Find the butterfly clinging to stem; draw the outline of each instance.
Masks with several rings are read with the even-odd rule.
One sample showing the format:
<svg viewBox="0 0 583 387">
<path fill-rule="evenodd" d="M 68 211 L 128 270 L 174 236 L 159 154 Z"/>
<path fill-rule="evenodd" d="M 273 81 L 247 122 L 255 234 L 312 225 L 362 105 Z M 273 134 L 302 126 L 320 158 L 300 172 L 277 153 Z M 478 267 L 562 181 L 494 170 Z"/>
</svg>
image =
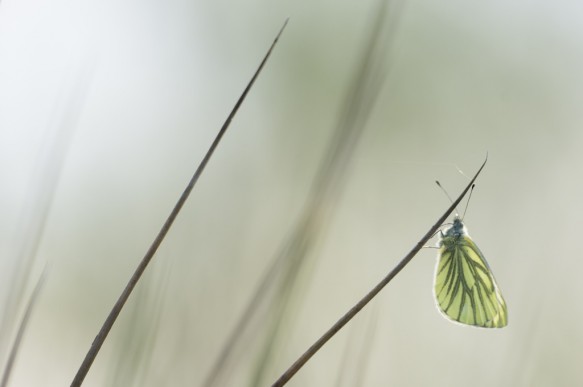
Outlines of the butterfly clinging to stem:
<svg viewBox="0 0 583 387">
<path fill-rule="evenodd" d="M 438 307 L 445 316 L 454 321 L 472 326 L 490 328 L 500 328 L 506 326 L 508 318 L 506 304 L 496 282 L 493 274 L 484 256 L 477 246 L 469 236 L 461 218 L 456 213 L 452 225 L 444 231 L 440 231 L 440 239 L 438 243 L 439 252 L 435 273 L 434 293 Z"/>
</svg>

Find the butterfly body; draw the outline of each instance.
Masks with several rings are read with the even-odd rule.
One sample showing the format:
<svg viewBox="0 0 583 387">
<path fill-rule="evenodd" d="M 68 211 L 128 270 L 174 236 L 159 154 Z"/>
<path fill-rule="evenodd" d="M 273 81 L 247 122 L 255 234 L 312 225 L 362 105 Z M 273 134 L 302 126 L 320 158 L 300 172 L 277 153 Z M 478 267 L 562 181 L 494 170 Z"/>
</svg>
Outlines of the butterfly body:
<svg viewBox="0 0 583 387">
<path fill-rule="evenodd" d="M 499 328 L 507 325 L 507 311 L 506 304 L 499 289 L 492 272 L 482 253 L 470 237 L 461 219 L 456 216 L 451 227 L 441 234 L 441 238 L 438 244 L 439 253 L 435 276 L 434 291 L 438 307 L 443 314 L 448 318 L 463 324 L 480 327 Z"/>
</svg>

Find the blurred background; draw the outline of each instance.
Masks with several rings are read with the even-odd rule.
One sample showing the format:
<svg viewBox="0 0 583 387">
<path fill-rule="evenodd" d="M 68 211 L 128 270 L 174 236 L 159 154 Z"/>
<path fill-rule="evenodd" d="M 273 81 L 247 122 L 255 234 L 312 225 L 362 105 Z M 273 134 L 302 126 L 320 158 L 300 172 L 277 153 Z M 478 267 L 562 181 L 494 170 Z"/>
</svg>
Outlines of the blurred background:
<svg viewBox="0 0 583 387">
<path fill-rule="evenodd" d="M 269 385 L 317 338 L 371 288 L 414 246 L 450 203 L 434 182 L 438 178 L 453 197 L 458 195 L 489 152 L 489 160 L 476 185 L 464 222 L 491 265 L 509 307 L 509 326 L 498 330 L 467 328 L 446 321 L 436 309 L 432 291 L 436 250 L 425 249 L 350 323 L 290 381 L 289 386 L 582 386 L 583 328 L 581 235 L 583 184 L 583 4 L 571 1 L 401 2 L 382 7 L 375 1 L 266 2 L 262 1 L 25 1 L 3 0 L 0 4 L 0 287 L 2 307 L 1 356 L 4 364 L 29 295 L 46 265 L 46 279 L 28 324 L 11 377 L 11 386 L 61 386 L 70 384 L 96 333 L 287 16 L 291 19 L 277 47 L 177 220 L 113 328 L 86 379 L 85 386 L 210 386 L 209 375 L 226 343 L 235 345 L 213 385 Z M 361 132 L 345 147 L 332 145 L 340 127 L 359 114 L 351 126 Z M 371 35 L 377 37 L 372 81 L 360 78 Z M 359 113 L 345 115 L 363 83 L 369 85 Z M 253 320 L 242 330 L 238 322 L 252 299 L 257 300 Z M 318 187 L 325 176 L 335 176 L 323 195 Z M 373 31 L 380 14 L 387 16 L 378 35 Z M 232 331 L 244 333 L 235 344 Z"/>
</svg>

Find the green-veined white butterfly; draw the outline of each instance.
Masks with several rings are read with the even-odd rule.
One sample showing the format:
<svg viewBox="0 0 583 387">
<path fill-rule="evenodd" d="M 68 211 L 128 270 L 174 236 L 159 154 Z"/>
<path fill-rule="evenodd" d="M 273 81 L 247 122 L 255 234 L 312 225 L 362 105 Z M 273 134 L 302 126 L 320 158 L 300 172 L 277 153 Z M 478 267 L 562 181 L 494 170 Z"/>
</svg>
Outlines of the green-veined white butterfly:
<svg viewBox="0 0 583 387">
<path fill-rule="evenodd" d="M 469 236 L 461 218 L 456 214 L 452 226 L 440 234 L 438 260 L 436 265 L 434 291 L 438 308 L 447 318 L 460 323 L 478 327 L 499 328 L 506 326 L 508 317 L 506 304 L 496 282 L 493 274 L 481 251 Z"/>
</svg>

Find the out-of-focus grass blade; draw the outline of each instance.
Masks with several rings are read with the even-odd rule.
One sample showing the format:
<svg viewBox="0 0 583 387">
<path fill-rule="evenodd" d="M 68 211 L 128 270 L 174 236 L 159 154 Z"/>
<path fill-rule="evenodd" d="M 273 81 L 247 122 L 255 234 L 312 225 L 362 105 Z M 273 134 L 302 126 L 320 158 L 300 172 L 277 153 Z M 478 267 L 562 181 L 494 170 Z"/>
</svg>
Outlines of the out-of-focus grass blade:
<svg viewBox="0 0 583 387">
<path fill-rule="evenodd" d="M 284 29 L 287 24 L 286 20 L 260 64 L 258 68 L 236 103 L 192 177 L 162 227 L 157 236 L 140 262 L 131 278 L 107 317 L 91 346 L 75 376 L 71 384 L 72 387 L 80 386 L 83 382 L 92 364 L 126 302 L 143 273 L 167 234 L 174 221 L 188 198 L 198 179 L 204 170 L 223 136 L 261 71 L 275 46 Z"/>
<path fill-rule="evenodd" d="M 20 322 L 15 339 L 13 343 L 6 363 L 4 369 L 1 381 L 0 382 L 0 387 L 6 387 L 8 384 L 13 366 L 17 356 L 19 348 L 31 315 L 46 277 L 47 268 L 45 267 L 32 292 L 29 299 L 23 316 Z"/>
<path fill-rule="evenodd" d="M 362 386 L 365 379 L 368 362 L 373 344 L 373 340 L 375 336 L 378 319 L 378 303 L 368 316 L 367 326 L 363 328 L 363 324 L 353 325 L 350 330 L 350 336 L 344 351 L 340 368 L 337 372 L 336 387 L 345 387 Z"/>
<path fill-rule="evenodd" d="M 356 70 L 345 100 L 341 115 L 337 123 L 337 127 L 317 176 L 307 204 L 303 213 L 304 218 L 297 230 L 297 247 L 287 259 L 289 263 L 276 300 L 278 305 L 272 329 L 259 360 L 250 386 L 259 386 L 266 385 L 269 378 L 269 368 L 276 359 L 274 355 L 276 346 L 281 345 L 285 337 L 281 329 L 284 324 L 291 325 L 295 315 L 291 301 L 300 299 L 299 275 L 309 255 L 315 256 L 313 249 L 317 240 L 322 236 L 333 213 L 340 193 L 347 178 L 354 153 L 360 139 L 366 127 L 367 122 L 388 71 L 387 59 L 396 23 L 389 27 L 387 22 L 388 1 L 382 0 L 377 3 L 374 13 L 375 17 L 364 47 L 361 61 Z M 400 14 L 396 12 L 394 19 L 398 20 Z"/>
<path fill-rule="evenodd" d="M 266 385 L 265 381 L 269 367 L 274 360 L 273 349 L 282 338 L 281 329 L 283 323 L 290 324 L 293 316 L 290 306 L 290 301 L 298 297 L 297 290 L 298 278 L 308 256 L 313 254 L 315 243 L 324 231 L 328 220 L 333 212 L 337 199 L 347 175 L 354 151 L 365 128 L 369 116 L 387 73 L 386 58 L 390 48 L 390 43 L 396 23 L 388 27 L 386 21 L 388 2 L 384 0 L 378 3 L 374 13 L 375 19 L 367 39 L 360 63 L 357 67 L 344 101 L 342 113 L 338 119 L 335 131 L 323 159 L 299 220 L 259 284 L 255 292 L 226 342 L 205 380 L 203 386 L 210 387 L 223 385 L 226 374 L 234 362 L 236 354 L 240 352 L 244 336 L 256 335 L 252 330 L 253 322 L 263 321 L 262 331 L 267 333 L 264 338 L 265 342 L 256 361 L 257 366 L 248 385 L 253 386 Z M 393 19 L 398 20 L 398 11 Z M 260 311 L 268 311 L 258 315 Z"/>
<path fill-rule="evenodd" d="M 14 322 L 22 307 L 25 290 L 29 284 L 29 278 L 32 272 L 39 245 L 42 238 L 53 198 L 75 129 L 86 100 L 87 95 L 93 79 L 95 61 L 90 56 L 64 85 L 60 96 L 54 106 L 52 119 L 45 133 L 45 139 L 36 163 L 37 167 L 28 190 L 25 208 L 20 217 L 23 223 L 14 227 L 18 236 L 15 240 L 14 268 L 11 274 L 4 276 L 9 279 L 3 285 L 2 315 L 0 322 L 0 349 L 10 347 L 7 343 L 14 330 Z"/>
<path fill-rule="evenodd" d="M 117 342 L 119 348 L 118 355 L 111 360 L 112 367 L 111 382 L 108 386 L 118 386 L 122 387 L 156 385 L 148 380 L 148 373 L 152 360 L 153 352 L 161 317 L 163 316 L 164 300 L 169 281 L 169 269 L 168 262 L 164 260 L 164 270 L 147 273 L 136 292 L 135 301 L 132 306 L 130 318 L 122 324 L 121 340 Z"/>
</svg>

